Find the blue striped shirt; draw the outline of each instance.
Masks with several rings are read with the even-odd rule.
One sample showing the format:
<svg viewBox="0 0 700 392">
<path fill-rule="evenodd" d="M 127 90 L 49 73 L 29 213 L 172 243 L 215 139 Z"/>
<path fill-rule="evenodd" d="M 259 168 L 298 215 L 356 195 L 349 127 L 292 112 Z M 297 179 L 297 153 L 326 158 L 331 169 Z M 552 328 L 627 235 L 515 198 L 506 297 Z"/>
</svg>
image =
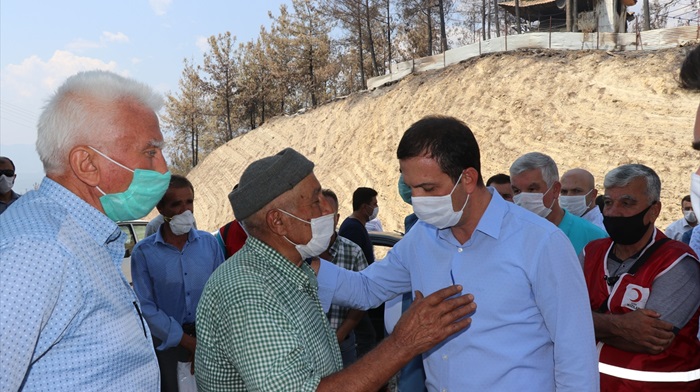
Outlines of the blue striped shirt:
<svg viewBox="0 0 700 392">
<path fill-rule="evenodd" d="M 45 177 L 39 189 L 25 194 L 0 216 L 0 367 L 0 391 L 28 390 L 53 391 L 119 391 L 123 390 L 158 391 L 160 382 L 158 366 L 149 331 L 144 325 L 135 305 L 138 300 L 121 272 L 125 236 L 113 221 L 62 186 Z"/>
</svg>

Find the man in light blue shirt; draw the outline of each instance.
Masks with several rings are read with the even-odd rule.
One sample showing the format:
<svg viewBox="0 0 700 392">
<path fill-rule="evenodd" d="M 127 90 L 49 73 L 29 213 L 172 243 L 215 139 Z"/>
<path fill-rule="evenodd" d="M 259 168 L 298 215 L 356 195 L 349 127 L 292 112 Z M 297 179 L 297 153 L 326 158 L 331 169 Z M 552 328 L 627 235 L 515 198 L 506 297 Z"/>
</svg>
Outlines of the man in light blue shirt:
<svg viewBox="0 0 700 392">
<path fill-rule="evenodd" d="M 196 334 L 195 330 L 196 310 L 205 284 L 216 268 L 224 262 L 223 252 L 214 236 L 207 232 L 194 229 L 193 211 L 194 191 L 192 184 L 184 176 L 172 175 L 168 189 L 162 199 L 157 205 L 157 209 L 164 218 L 164 222 L 155 233 L 136 244 L 132 253 L 131 267 L 134 289 L 141 303 L 143 314 L 155 338 L 158 360 L 161 372 L 161 391 L 178 391 L 177 362 L 192 362 L 196 345 Z"/>
<path fill-rule="evenodd" d="M 591 241 L 608 236 L 605 230 L 578 216 L 573 215 L 561 207 L 558 200 L 562 186 L 559 180 L 558 169 L 554 160 L 547 155 L 537 152 L 531 152 L 524 155 L 515 160 L 510 169 L 511 183 L 514 195 L 514 202 L 518 205 L 529 210 L 552 223 L 562 230 L 571 242 L 577 255 L 581 253 L 584 247 Z"/>
<path fill-rule="evenodd" d="M 462 331 L 423 355 L 428 391 L 597 391 L 599 387 L 592 319 L 587 309 L 587 293 L 582 272 L 571 243 L 561 231 L 546 221 L 503 199 L 491 189 L 485 187 L 480 171 L 480 155 L 477 142 L 467 126 L 453 118 L 427 117 L 412 125 L 402 137 L 397 153 L 404 181 L 412 189 L 412 205 L 420 220 L 385 257 L 358 274 L 323 263 L 319 273 L 320 294 L 336 303 L 361 308 L 372 307 L 398 294 L 411 290 L 431 292 L 453 283 L 463 285 L 466 291 L 473 294 L 478 305 L 468 331 Z"/>
<path fill-rule="evenodd" d="M 159 391 L 159 372 L 150 333 L 141 316 L 138 300 L 120 270 L 126 237 L 114 221 L 141 218 L 152 209 L 165 191 L 169 175 L 161 150 L 163 140 L 156 114 L 162 104 L 162 98 L 145 85 L 106 71 L 82 72 L 69 78 L 50 99 L 39 119 L 37 147 L 46 175 L 38 190 L 28 192 L 0 217 L 0 377 L 1 391 L 152 391 Z"/>
</svg>

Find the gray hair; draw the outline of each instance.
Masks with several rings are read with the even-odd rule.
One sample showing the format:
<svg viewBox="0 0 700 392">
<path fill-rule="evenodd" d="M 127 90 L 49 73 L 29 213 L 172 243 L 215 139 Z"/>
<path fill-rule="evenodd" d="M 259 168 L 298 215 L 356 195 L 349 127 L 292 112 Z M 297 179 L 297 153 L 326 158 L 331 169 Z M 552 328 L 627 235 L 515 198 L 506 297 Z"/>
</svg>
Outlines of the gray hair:
<svg viewBox="0 0 700 392">
<path fill-rule="evenodd" d="M 68 78 L 49 99 L 39 119 L 36 148 L 47 174 L 64 172 L 69 151 L 77 145 L 105 135 L 112 130 L 108 125 L 111 120 L 104 110 L 112 110 L 115 103 L 133 101 L 157 113 L 163 105 L 162 97 L 145 84 L 118 75 L 111 72 L 97 71 L 81 72 Z"/>
<path fill-rule="evenodd" d="M 638 178 L 644 178 L 646 182 L 646 194 L 652 203 L 660 200 L 661 181 L 658 175 L 653 169 L 641 164 L 628 164 L 617 167 L 606 174 L 604 181 L 604 185 L 605 189 L 626 186 L 632 181 Z"/>
<path fill-rule="evenodd" d="M 530 152 L 520 157 L 514 161 L 510 168 L 510 176 L 512 177 L 529 170 L 540 169 L 543 179 L 548 187 L 552 186 L 554 182 L 559 181 L 559 177 L 557 165 L 550 156 L 537 152 Z"/>
</svg>

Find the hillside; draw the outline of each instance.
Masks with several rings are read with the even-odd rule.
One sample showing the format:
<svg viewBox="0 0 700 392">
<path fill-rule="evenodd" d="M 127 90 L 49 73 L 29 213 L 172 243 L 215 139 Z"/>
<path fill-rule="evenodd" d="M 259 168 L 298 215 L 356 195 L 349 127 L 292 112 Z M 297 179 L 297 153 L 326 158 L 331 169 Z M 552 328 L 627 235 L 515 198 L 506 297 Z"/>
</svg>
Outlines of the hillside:
<svg viewBox="0 0 700 392">
<path fill-rule="evenodd" d="M 351 212 L 351 193 L 358 186 L 368 186 L 379 190 L 380 220 L 388 231 L 403 230 L 403 218 L 412 208 L 401 201 L 397 193 L 398 165 L 395 152 L 402 133 L 410 124 L 426 115 L 435 114 L 454 116 L 466 122 L 474 132 L 480 144 L 484 179 L 499 172 L 507 173 L 512 161 L 523 153 L 537 150 L 550 155 L 558 163 L 560 175 L 570 168 L 583 167 L 595 174 L 597 187 L 601 191 L 604 174 L 622 163 L 642 163 L 655 169 L 662 178 L 662 214 L 656 225 L 663 229 L 672 221 L 681 217 L 680 198 L 689 192 L 689 176 L 699 165 L 697 154 L 690 149 L 694 116 L 700 96 L 680 90 L 677 83 L 678 70 L 688 48 L 631 52 L 529 50 L 485 55 L 441 70 L 412 75 L 395 84 L 367 92 L 358 93 L 294 116 L 279 117 L 217 149 L 188 174 L 196 189 L 195 215 L 200 229 L 213 230 L 233 218 L 227 195 L 246 166 L 254 160 L 290 146 L 303 153 L 316 163 L 315 173 L 323 186 L 335 190 L 340 199 L 342 219 Z"/>
</svg>

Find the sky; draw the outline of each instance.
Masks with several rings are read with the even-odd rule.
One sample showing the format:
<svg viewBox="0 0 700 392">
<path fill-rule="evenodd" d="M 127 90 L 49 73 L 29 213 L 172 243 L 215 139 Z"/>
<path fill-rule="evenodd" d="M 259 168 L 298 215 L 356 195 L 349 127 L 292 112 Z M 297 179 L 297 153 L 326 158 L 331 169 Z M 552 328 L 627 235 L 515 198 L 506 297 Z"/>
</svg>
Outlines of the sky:
<svg viewBox="0 0 700 392">
<path fill-rule="evenodd" d="M 245 42 L 257 37 L 261 26 L 270 27 L 269 10 L 278 16 L 280 4 L 290 4 L 291 0 L 188 0 L 61 0 L 1 0 L 0 5 L 0 155 L 10 157 L 16 165 L 17 178 L 13 190 L 23 193 L 38 184 L 43 176 L 43 169 L 35 150 L 36 124 L 44 103 L 66 78 L 80 71 L 95 69 L 109 70 L 145 83 L 162 93 L 176 92 L 185 57 L 200 65 L 203 53 L 207 50 L 206 38 L 229 31 L 236 36 L 238 42 Z"/>
</svg>

